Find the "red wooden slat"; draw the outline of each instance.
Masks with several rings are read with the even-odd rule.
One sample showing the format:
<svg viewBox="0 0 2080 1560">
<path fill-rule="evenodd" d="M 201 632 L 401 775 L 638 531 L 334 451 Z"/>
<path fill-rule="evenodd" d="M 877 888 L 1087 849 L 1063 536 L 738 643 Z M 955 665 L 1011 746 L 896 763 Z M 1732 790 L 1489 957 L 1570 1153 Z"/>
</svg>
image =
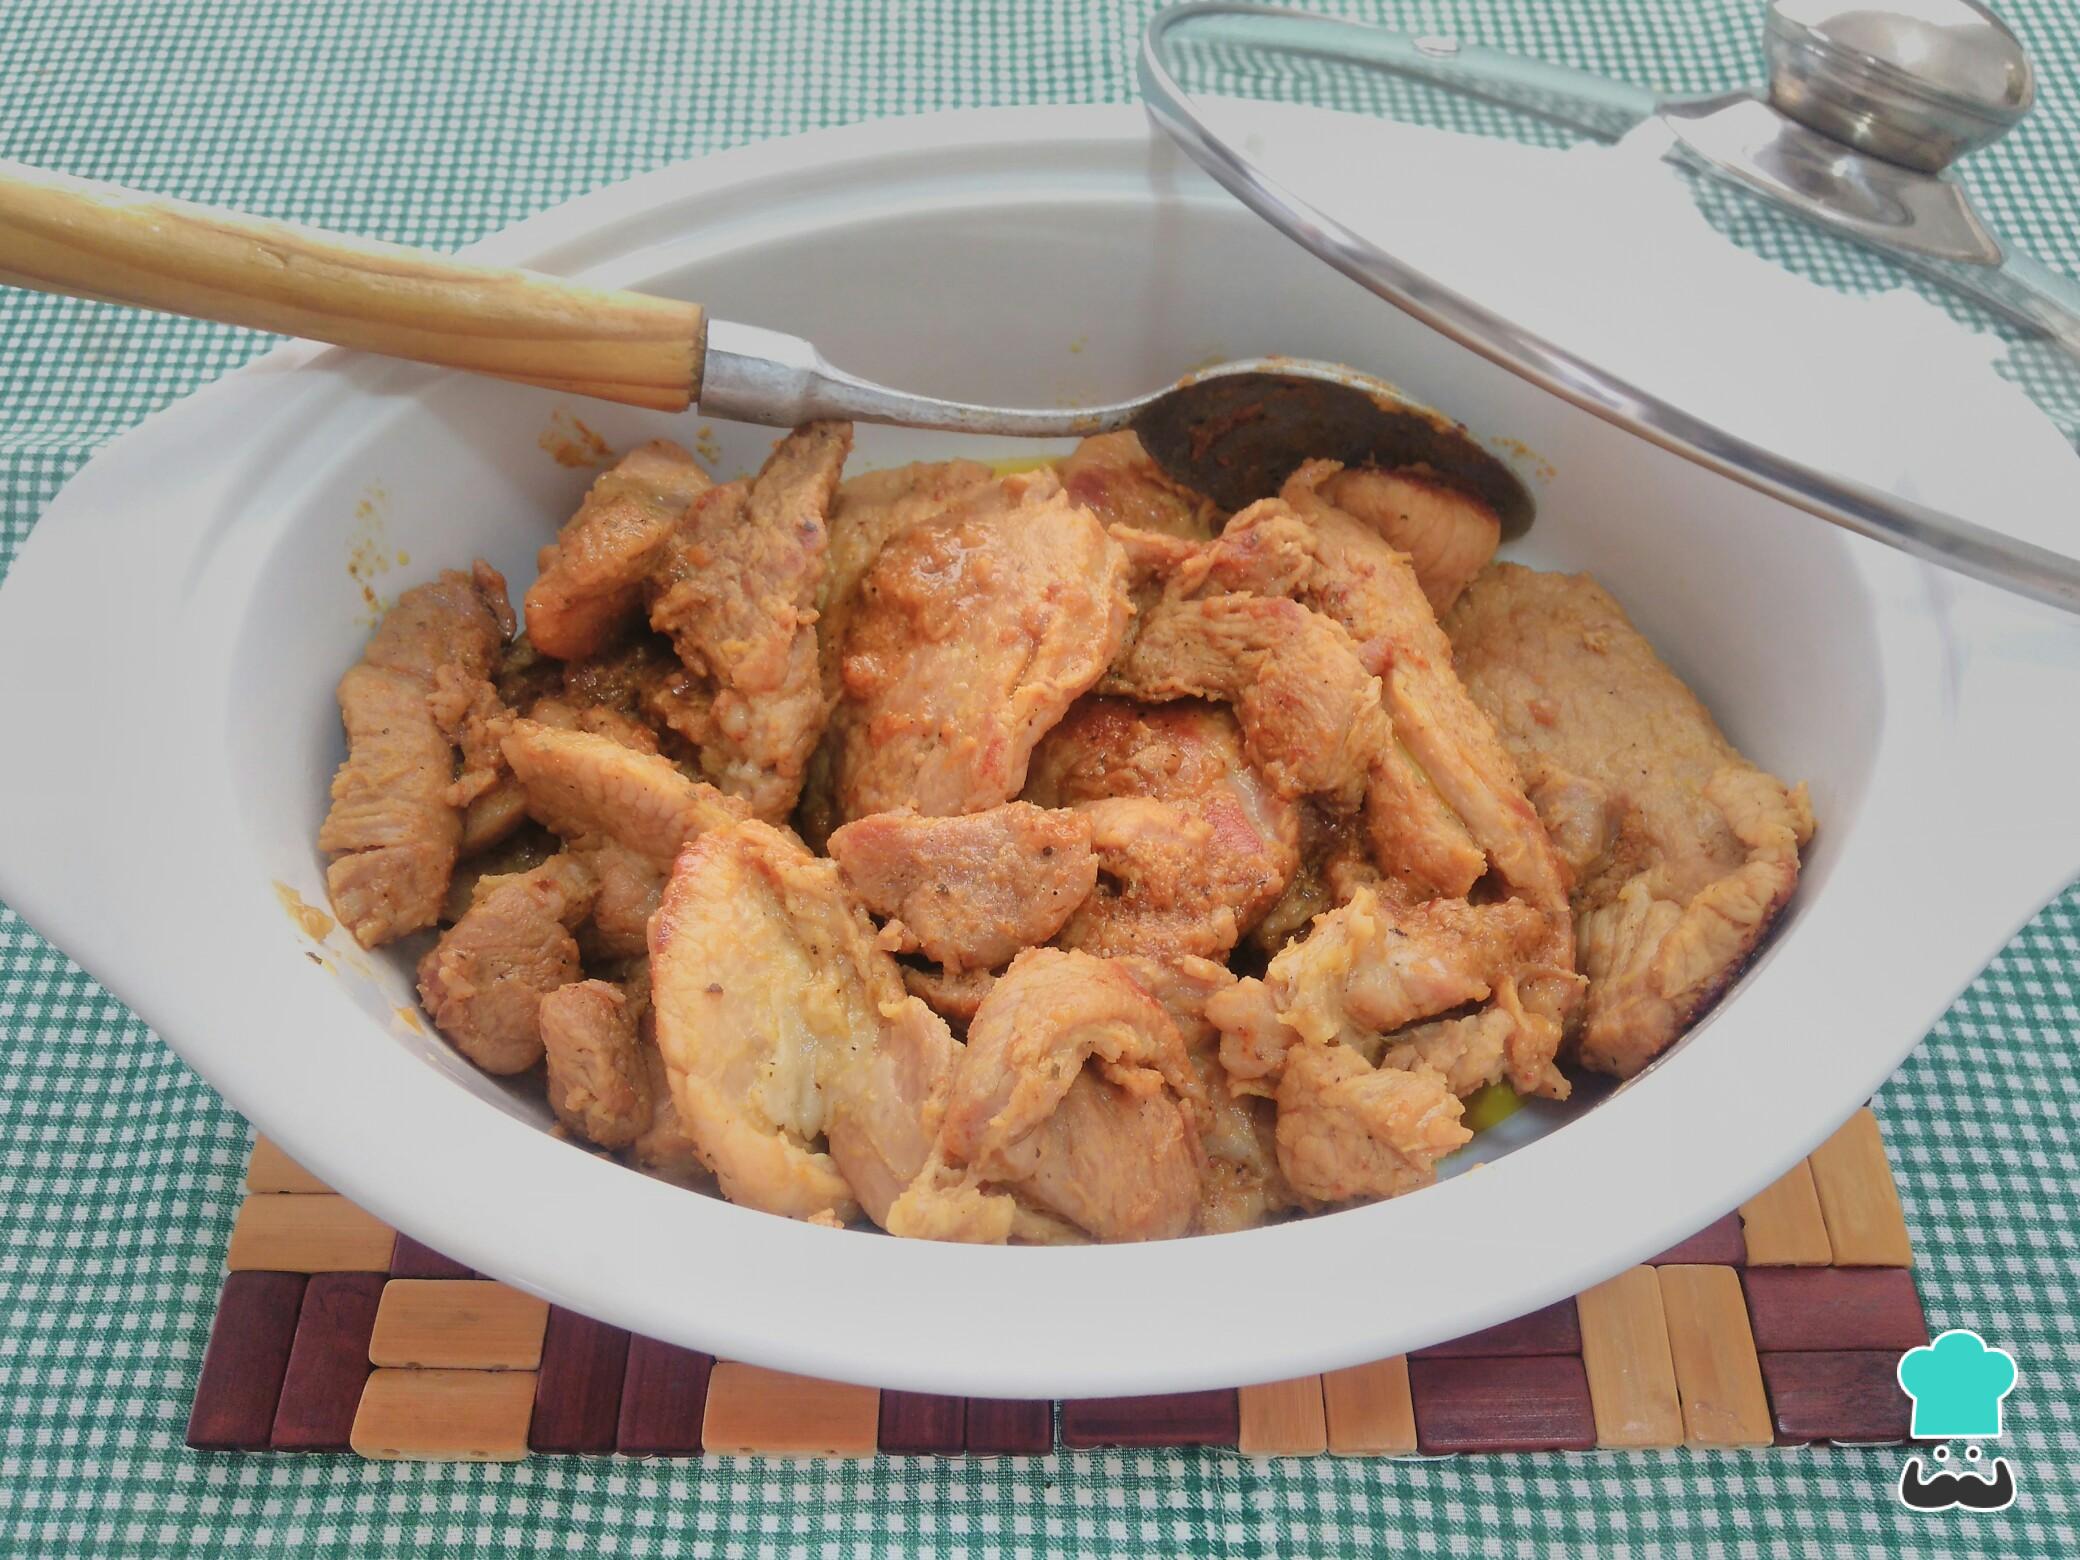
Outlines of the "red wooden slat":
<svg viewBox="0 0 2080 1560">
<path fill-rule="evenodd" d="M 475 1276 L 472 1270 L 413 1239 L 400 1231 L 396 1236 L 390 1266 L 391 1277 L 425 1279 L 467 1279 Z"/>
<path fill-rule="evenodd" d="M 884 1390 L 880 1394 L 877 1445 L 883 1453 L 905 1455 L 951 1455 L 960 1453 L 966 1445 L 966 1403 L 962 1398 Z"/>
<path fill-rule="evenodd" d="M 1506 1357 L 1580 1354 L 1581 1338 L 1576 1302 L 1571 1297 L 1524 1316 L 1451 1340 L 1411 1352 L 1410 1358 Z"/>
<path fill-rule="evenodd" d="M 1052 1451 L 1054 1442 L 1053 1404 L 1046 1400 L 969 1399 L 966 1403 L 966 1449 L 974 1455 L 1042 1456 Z"/>
<path fill-rule="evenodd" d="M 1239 1396 L 1234 1389 L 1145 1396 L 1075 1400 L 1062 1403 L 1062 1439 L 1065 1446 L 1077 1448 L 1124 1446 L 1237 1445 L 1239 1437 Z"/>
<path fill-rule="evenodd" d="M 1913 1406 L 1896 1381 L 1899 1350 L 1876 1350 L 1827 1351 L 1763 1354 L 1759 1357 L 1778 1444 L 1801 1444 L 1825 1440 L 1898 1442 L 1908 1440 Z"/>
<path fill-rule="evenodd" d="M 197 1384 L 187 1434 L 187 1445 L 202 1450 L 258 1450 L 267 1448 L 306 1283 L 304 1274 L 240 1270 L 226 1278 Z"/>
<path fill-rule="evenodd" d="M 1743 1266 L 1747 1260 L 1746 1242 L 1740 1215 L 1735 1210 L 1650 1260 L 1647 1265 L 1696 1264 Z"/>
<path fill-rule="evenodd" d="M 1891 1349 L 1895 1354 L 1928 1342 L 1928 1328 L 1910 1270 L 1899 1268 L 1761 1268 L 1745 1271 L 1743 1278 L 1756 1346 L 1762 1352 Z"/>
<path fill-rule="evenodd" d="M 1420 1449 L 1427 1452 L 1483 1452 L 1586 1449 L 1595 1444 L 1594 1417 L 1583 1361 L 1561 1355 L 1514 1358 L 1410 1358 L 1410 1385 Z"/>
<path fill-rule="evenodd" d="M 529 1441 L 534 1451 L 603 1454 L 615 1450 L 630 1338 L 628 1332 L 552 1305 L 544 1334 Z"/>
<path fill-rule="evenodd" d="M 715 1360 L 710 1355 L 636 1336 L 630 1340 L 622 1386 L 615 1449 L 629 1456 L 686 1456 L 699 1454 L 709 1377 Z"/>
<path fill-rule="evenodd" d="M 305 1290 L 270 1435 L 273 1448 L 286 1451 L 346 1451 L 364 1383 L 370 1371 L 368 1346 L 387 1276 L 376 1273 L 325 1273 L 312 1276 Z"/>
</svg>

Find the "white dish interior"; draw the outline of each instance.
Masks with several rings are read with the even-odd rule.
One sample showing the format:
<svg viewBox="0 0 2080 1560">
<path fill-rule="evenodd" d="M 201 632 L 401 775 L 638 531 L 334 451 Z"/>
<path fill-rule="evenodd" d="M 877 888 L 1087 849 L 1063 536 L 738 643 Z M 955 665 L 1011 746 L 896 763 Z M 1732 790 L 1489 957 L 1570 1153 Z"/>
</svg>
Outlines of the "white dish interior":
<svg viewBox="0 0 2080 1560">
<path fill-rule="evenodd" d="M 894 1386 L 1032 1396 L 1165 1390 L 1273 1378 L 1395 1353 L 1542 1305 L 1674 1242 L 1774 1177 L 1859 1104 L 2012 928 L 2072 873 L 2080 832 L 2033 766 L 2070 761 L 2075 742 L 2026 717 L 2080 662 L 2069 622 L 1950 583 L 1662 453 L 1458 350 L 1303 255 L 1153 144 L 1129 110 L 989 112 L 828 132 L 663 171 L 540 216 L 484 246 L 494 257 L 700 299 L 732 318 L 807 334 L 844 367 L 928 392 L 998 402 L 1111 399 L 1213 358 L 1280 352 L 1347 361 L 1536 454 L 1541 518 L 1511 557 L 1596 574 L 1756 761 L 1810 787 L 1821 828 L 1782 932 L 1715 1015 L 1635 1085 L 1521 1113 L 1457 1159 L 1485 1169 L 1414 1197 L 1262 1231 L 1137 1248 L 983 1251 L 805 1228 L 661 1185 L 548 1137 L 546 1105 L 482 1075 L 417 1024 L 408 958 L 358 953 L 341 930 L 315 945 L 284 910 L 276 884 L 324 904 L 316 830 L 343 745 L 331 689 L 371 627 L 369 602 L 481 553 L 524 590 L 535 554 L 590 481 L 540 447 L 553 418 L 575 414 L 614 445 L 703 426 L 303 347 L 289 348 L 138 429 L 84 472 L 37 529 L 0 598 L 0 659 L 51 671 L 0 687 L 0 729 L 40 735 L 0 756 L 0 892 L 147 1018 L 259 1126 L 343 1192 L 455 1257 L 593 1315 L 740 1359 Z M 957 451 L 957 440 L 862 428 L 853 468 Z M 714 425 L 721 473 L 756 467 L 772 433 Z M 1985 807 L 1987 777 L 2003 776 L 2009 806 Z M 1151 1325 L 1120 1328 L 1124 1300 Z"/>
</svg>

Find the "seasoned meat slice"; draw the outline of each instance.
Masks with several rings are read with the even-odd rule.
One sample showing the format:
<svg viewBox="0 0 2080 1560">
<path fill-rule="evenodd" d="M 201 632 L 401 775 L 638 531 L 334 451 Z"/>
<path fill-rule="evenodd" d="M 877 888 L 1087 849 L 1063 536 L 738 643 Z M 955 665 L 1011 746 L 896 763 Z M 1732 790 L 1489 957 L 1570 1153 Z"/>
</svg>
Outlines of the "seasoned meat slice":
<svg viewBox="0 0 2080 1560">
<path fill-rule="evenodd" d="M 1307 938 L 1291 944 L 1272 960 L 1262 981 L 1245 980 L 1210 1001 L 1207 1015 L 1222 1032 L 1221 1058 L 1237 1090 L 1268 1094 L 1294 1043 L 1344 1043 L 1377 1052 L 1378 1037 L 1466 1004 L 1485 1001 L 1527 964 L 1548 932 L 1541 913 L 1515 900 L 1476 906 L 1455 900 L 1437 900 L 1396 911 L 1369 889 L 1361 889 L 1343 906 L 1318 918 Z M 1551 1053 L 1523 1056 L 1512 1080 L 1526 1093 L 1544 1081 Z"/>
<path fill-rule="evenodd" d="M 525 719 L 512 721 L 501 747 L 525 794 L 531 815 L 569 842 L 609 839 L 625 846 L 661 874 L 667 870 L 683 844 L 697 834 L 745 816 L 745 804 L 703 783 L 690 780 L 665 758 L 636 751 L 611 738 L 584 731 L 564 730 Z"/>
<path fill-rule="evenodd" d="M 829 516 L 828 565 L 819 602 L 819 626 L 827 692 L 834 701 L 838 695 L 837 677 L 844 636 L 863 578 L 887 542 L 917 522 L 934 517 L 995 478 L 992 467 L 974 460 L 917 463 L 859 474 L 840 483 Z"/>
<path fill-rule="evenodd" d="M 792 837 L 753 820 L 702 834 L 680 854 L 649 932 L 657 1036 L 681 1120 L 730 1200 L 799 1218 L 849 1218 L 862 1207 L 879 1221 L 897 1191 L 921 1170 L 958 1048 L 940 1019 L 904 992 L 892 958 L 878 946 L 866 915 L 846 894 L 834 864 L 811 856 Z"/>
<path fill-rule="evenodd" d="M 494 846 L 459 863 L 451 877 L 439 920 L 448 925 L 460 919 L 474 900 L 477 887 L 488 879 L 529 871 L 556 855 L 563 847 L 553 834 L 523 818 L 521 826 Z"/>
<path fill-rule="evenodd" d="M 1271 788 L 1249 762 L 1235 718 L 1222 706 L 1186 699 L 1155 707 L 1095 695 L 1081 700 L 1036 749 L 1027 784 L 1028 799 L 1087 813 L 1097 850 L 1098 888 L 1079 905 L 1061 934 L 1062 945 L 1102 955 L 1148 954 L 1221 958 L 1283 892 L 1298 862 L 1298 804 Z"/>
<path fill-rule="evenodd" d="M 632 1145 L 652 1124 L 651 1080 L 637 1036 L 637 1016 L 623 991 L 609 982 L 594 979 L 565 984 L 541 999 L 538 1027 L 546 1053 L 548 1099 L 558 1119 L 568 1130 L 605 1149 L 620 1149 Z"/>
<path fill-rule="evenodd" d="M 462 814 L 450 795 L 455 765 L 454 749 L 428 705 L 436 677 L 446 667 L 470 679 L 487 676 L 502 643 L 498 620 L 472 576 L 449 570 L 433 581 L 406 591 L 379 626 L 359 663 L 348 671 L 337 688 L 349 753 L 331 784 L 331 804 L 317 843 L 332 857 L 326 879 L 335 913 L 362 946 L 372 948 L 436 923 L 462 838 Z"/>
<path fill-rule="evenodd" d="M 588 913 L 597 886 L 590 871 L 572 855 L 563 854 L 526 873 L 480 882 L 471 906 L 422 959 L 417 971 L 420 996 L 439 1031 L 483 1071 L 502 1075 L 525 1071 L 544 1056 L 538 1011 L 545 995 L 580 978 L 579 950 L 570 930 Z"/>
<path fill-rule="evenodd" d="M 984 969 L 968 969 L 953 973 L 942 967 L 921 968 L 904 964 L 902 973 L 906 989 L 964 1034 L 984 999 L 999 977 L 999 973 Z"/>
<path fill-rule="evenodd" d="M 1279 1161 L 1294 1191 L 1320 1204 L 1394 1197 L 1433 1183 L 1437 1160 L 1472 1139 L 1460 1122 L 1462 1105 L 1437 1074 L 1426 1069 L 1375 1068 L 1349 1046 L 1310 1044 L 1295 1046 L 1278 1084 L 1276 1134 Z"/>
<path fill-rule="evenodd" d="M 1210 539 L 1218 529 L 1221 515 L 1213 501 L 1172 481 L 1149 457 L 1134 431 L 1127 430 L 1087 437 L 1056 466 L 1063 486 L 1073 501 L 1093 512 L 1103 523 L 1200 540 Z"/>
<path fill-rule="evenodd" d="M 1330 503 L 1364 523 L 1409 560 L 1425 597 L 1437 616 L 1442 617 L 1494 553 L 1500 537 L 1500 523 L 1493 511 L 1479 500 L 1413 470 L 1362 468 L 1343 471 L 1325 484 L 1321 492 Z"/>
<path fill-rule="evenodd" d="M 939 1126 L 930 1164 L 892 1208 L 888 1226 L 894 1233 L 979 1241 L 1060 1237 L 1065 1231 L 1112 1240 L 1165 1238 L 1186 1232 L 1200 1200 L 1197 1125 L 1205 1109 L 1203 1090 L 1170 1018 L 1120 965 L 1078 953 L 1035 948 L 1021 955 L 992 989 L 975 1017 Z"/>
<path fill-rule="evenodd" d="M 901 951 L 919 951 L 952 973 L 1001 966 L 1023 948 L 1047 941 L 1091 891 L 1097 875 L 1088 818 L 1015 801 L 977 813 L 935 819 L 904 813 L 875 814 L 839 828 L 829 839 L 828 852 L 861 902 L 876 915 L 901 924 Z"/>
<path fill-rule="evenodd" d="M 1090 514 L 1069 501 L 1050 472 L 1005 477 L 888 541 L 867 573 L 845 643 L 841 701 L 833 720 L 832 784 L 838 811 L 847 819 L 907 809 L 934 816 L 981 811 L 1018 795 L 1033 745 L 1099 677 L 1122 641 L 1128 617 L 1125 555 Z"/>
<path fill-rule="evenodd" d="M 1303 1205 L 1278 1164 L 1272 1104 L 1266 1099 L 1232 1093 L 1219 1059 L 1219 1032 L 1206 1014 L 1206 1004 L 1237 981 L 1225 967 L 1206 959 L 1187 956 L 1162 959 L 1135 956 L 1115 960 L 1141 988 L 1161 1004 L 1180 1034 L 1207 1099 L 1200 1133 L 1205 1159 L 1196 1229 L 1205 1234 L 1253 1228 L 1278 1213 Z"/>
<path fill-rule="evenodd" d="M 538 557 L 538 578 L 528 592 L 523 607 L 531 641 L 543 652 L 567 661 L 597 655 L 640 618 L 643 582 L 671 530 L 688 506 L 713 484 L 689 454 L 671 441 L 659 440 L 636 447 L 595 481 L 579 510 Z"/>
<path fill-rule="evenodd" d="M 1709 713 L 1632 626 L 1617 603 L 1589 577 L 1539 573 L 1507 564 L 1491 566 L 1468 590 L 1447 621 L 1459 674 L 1525 775 L 1529 794 L 1574 871 L 1577 953 L 1590 987 L 1579 1021 L 1579 1056 L 1584 1065 L 1622 1077 L 1633 1076 L 1702 1015 L 1754 951 L 1797 885 L 1800 851 L 1813 826 L 1803 787 L 1793 790 L 1745 759 L 1722 735 Z"/>
<path fill-rule="evenodd" d="M 1308 462 L 1287 481 L 1281 498 L 1304 525 L 1313 565 L 1298 593 L 1301 599 L 1340 621 L 1379 664 L 1397 739 L 1486 855 L 1490 866 L 1513 894 L 1558 917 L 1565 942 L 1569 875 L 1527 798 L 1517 769 L 1491 724 L 1454 672 L 1452 650 L 1407 561 L 1373 532 L 1319 495 L 1339 470 L 1330 462 Z"/>
<path fill-rule="evenodd" d="M 747 799 L 757 816 L 779 822 L 793 809 L 827 712 L 820 676 L 815 622 L 827 564 L 826 519 L 852 439 L 850 423 L 811 423 L 785 436 L 755 479 L 713 488 L 698 497 L 673 526 L 646 581 L 650 625 L 670 637 L 689 681 L 660 712 L 696 746 L 702 772 L 723 790 Z"/>
</svg>

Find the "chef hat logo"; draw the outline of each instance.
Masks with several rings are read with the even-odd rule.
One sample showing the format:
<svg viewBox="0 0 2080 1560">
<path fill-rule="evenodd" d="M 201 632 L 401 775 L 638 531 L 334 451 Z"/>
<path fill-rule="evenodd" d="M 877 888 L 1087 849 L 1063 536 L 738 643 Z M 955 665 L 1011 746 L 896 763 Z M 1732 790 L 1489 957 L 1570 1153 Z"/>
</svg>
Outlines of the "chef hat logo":
<svg viewBox="0 0 2080 1560">
<path fill-rule="evenodd" d="M 1911 1435 L 1916 1439 L 1996 1438 L 2001 1435 L 2001 1403 L 2017 1382 L 2015 1361 L 2006 1351 L 1988 1346 L 1975 1331 L 1954 1328 L 1939 1335 L 1931 1345 L 1911 1349 L 1902 1356 L 1897 1367 L 1898 1383 L 1913 1401 Z"/>
</svg>

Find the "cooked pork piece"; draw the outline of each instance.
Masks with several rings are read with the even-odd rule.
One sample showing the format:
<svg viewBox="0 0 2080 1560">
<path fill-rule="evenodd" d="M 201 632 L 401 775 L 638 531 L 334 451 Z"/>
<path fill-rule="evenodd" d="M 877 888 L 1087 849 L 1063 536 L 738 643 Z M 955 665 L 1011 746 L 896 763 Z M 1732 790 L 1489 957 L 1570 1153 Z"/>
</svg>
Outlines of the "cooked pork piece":
<svg viewBox="0 0 2080 1560">
<path fill-rule="evenodd" d="M 991 990 L 971 1025 L 928 1165 L 891 1210 L 888 1226 L 894 1233 L 985 1242 L 1069 1234 L 1112 1240 L 1162 1238 L 1183 1234 L 1194 1220 L 1199 1200 L 1198 1124 L 1205 1112 L 1204 1091 L 1176 1029 L 1161 1006 L 1116 962 L 1051 948 L 1023 952 Z"/>
<path fill-rule="evenodd" d="M 889 1200 L 921 1169 L 958 1049 L 938 1017 L 905 993 L 892 958 L 877 945 L 870 921 L 845 892 L 834 863 L 813 857 L 792 837 L 754 820 L 702 834 L 680 854 L 649 932 L 657 1036 L 681 1120 L 731 1200 L 795 1217 L 849 1218 L 863 1205 L 871 1218 L 885 1219 Z"/>
<path fill-rule="evenodd" d="M 1096 515 L 1102 523 L 1202 540 L 1216 534 L 1221 516 L 1215 503 L 1171 480 L 1151 459 L 1132 430 L 1086 437 L 1056 468 L 1070 498 Z"/>
<path fill-rule="evenodd" d="M 1015 801 L 977 813 L 936 819 L 903 813 L 875 814 L 844 826 L 829 837 L 828 852 L 863 905 L 898 929 L 900 951 L 919 951 L 951 973 L 1002 966 L 1024 947 L 1048 941 L 1091 891 L 1097 876 L 1089 818 Z"/>
<path fill-rule="evenodd" d="M 1430 895 L 1384 875 L 1372 861 L 1364 834 L 1356 819 L 1341 818 L 1308 802 L 1300 807 L 1300 865 L 1283 894 L 1248 936 L 1250 944 L 1268 956 L 1279 952 L 1317 916 L 1349 900 L 1360 887 L 1371 887 L 1391 904 L 1413 904 Z"/>
<path fill-rule="evenodd" d="M 1061 945 L 1104 956 L 1136 953 L 1223 958 L 1284 889 L 1298 863 L 1298 804 L 1273 790 L 1249 763 L 1235 719 L 1224 707 L 1190 699 L 1152 707 L 1113 698 L 1085 697 L 1036 748 L 1025 792 L 1029 800 L 1083 812 L 1096 832 L 1098 888 L 1081 902 L 1062 932 Z"/>
<path fill-rule="evenodd" d="M 423 958 L 417 970 L 420 996 L 439 1031 L 483 1071 L 503 1075 L 525 1071 L 544 1056 L 538 1011 L 545 995 L 581 977 L 579 950 L 570 930 L 588 913 L 597 885 L 590 871 L 574 856 L 564 853 L 525 873 L 481 882 L 469 909 Z"/>
<path fill-rule="evenodd" d="M 723 790 L 749 800 L 756 815 L 777 823 L 793 809 L 827 712 L 819 674 L 816 621 L 827 556 L 826 519 L 853 435 L 848 423 L 813 423 L 786 435 L 754 479 L 713 488 L 699 496 L 671 528 L 644 582 L 650 624 L 671 639 L 686 673 L 686 683 L 658 708 L 697 749 L 703 773 Z"/>
<path fill-rule="evenodd" d="M 840 483 L 830 512 L 828 565 L 819 602 L 819 633 L 827 693 L 834 701 L 839 693 L 837 680 L 845 634 L 862 579 L 888 541 L 920 521 L 932 518 L 995 478 L 990 466 L 967 459 L 942 462 L 923 462 L 856 475 Z"/>
<path fill-rule="evenodd" d="M 629 748 L 611 738 L 584 731 L 566 731 L 525 719 L 512 721 L 501 746 L 525 794 L 531 815 L 568 841 L 610 839 L 626 846 L 659 873 L 666 871 L 684 843 L 697 834 L 746 816 L 746 804 L 701 782 L 690 780 L 666 759 Z"/>
<path fill-rule="evenodd" d="M 1709 713 L 1631 625 L 1616 602 L 1589 577 L 1541 573 L 1506 564 L 1492 566 L 1470 587 L 1447 621 L 1459 673 L 1522 769 L 1530 796 L 1574 872 L 1577 950 L 1590 989 L 1579 1022 L 1579 1055 L 1583 1064 L 1624 1078 L 1636 1073 L 1701 1016 L 1754 951 L 1797 884 L 1800 848 L 1810 839 L 1813 823 L 1802 786 L 1793 790 L 1747 761 L 1721 734 Z"/>
<path fill-rule="evenodd" d="M 1286 598 L 1234 594 L 1198 599 L 1167 598 L 1149 614 L 1104 680 L 1103 691 L 1153 703 L 1185 698 L 1217 699 L 1234 705 L 1249 759 L 1281 794 L 1334 796 L 1350 811 L 1361 797 L 1373 756 L 1388 742 L 1378 680 L 1362 666 L 1355 641 L 1335 622 Z"/>
<path fill-rule="evenodd" d="M 1276 1139 L 1280 1164 L 1294 1191 L 1321 1204 L 1394 1197 L 1433 1183 L 1438 1159 L 1469 1141 L 1472 1134 L 1460 1124 L 1462 1105 L 1437 1074 L 1426 1069 L 1375 1068 L 1350 1046 L 1308 1043 L 1295 1046 L 1283 1071 L 1277 1094 Z"/>
<path fill-rule="evenodd" d="M 1103 671 L 1122 640 L 1129 614 L 1124 553 L 1089 513 L 1070 502 L 1050 472 L 1005 477 L 888 541 L 865 576 L 845 643 L 841 700 L 832 723 L 834 796 L 845 819 L 907 809 L 934 816 L 979 811 L 1013 799 L 1023 784 L 1031 748 Z"/>
<path fill-rule="evenodd" d="M 1500 536 L 1500 523 L 1493 511 L 1479 500 L 1414 471 L 1365 468 L 1342 471 L 1321 489 L 1329 502 L 1363 522 L 1407 557 L 1434 613 L 1441 618 L 1494 553 Z"/>
<path fill-rule="evenodd" d="M 334 912 L 362 946 L 372 948 L 436 923 L 460 846 L 463 817 L 449 795 L 455 768 L 454 750 L 428 705 L 436 675 L 446 666 L 475 679 L 489 674 L 502 642 L 498 620 L 475 579 L 458 571 L 446 571 L 436 580 L 406 591 L 376 630 L 361 661 L 340 680 L 338 693 L 349 754 L 331 784 L 331 806 L 319 834 L 319 847 L 334 856 L 326 875 Z"/>
<path fill-rule="evenodd" d="M 672 528 L 693 501 L 713 485 L 685 449 L 662 439 L 635 448 L 596 480 L 577 513 L 538 557 L 539 575 L 523 603 L 530 639 L 542 652 L 568 661 L 597 655 L 639 620 L 644 580 Z"/>
<path fill-rule="evenodd" d="M 560 835 L 594 874 L 599 888 L 586 938 L 587 953 L 614 960 L 644 953 L 648 920 L 658 906 L 665 875 L 681 846 L 700 833 L 745 817 L 746 804 L 702 782 L 690 780 L 667 760 L 592 732 L 561 729 L 532 720 L 514 720 L 505 734 L 503 749 L 532 815 Z"/>
<path fill-rule="evenodd" d="M 1376 1054 L 1382 1035 L 1493 995 L 1531 962 L 1549 928 L 1540 912 L 1515 900 L 1483 905 L 1440 899 L 1397 911 L 1368 889 L 1360 889 L 1349 902 L 1317 919 L 1310 934 L 1274 957 L 1262 981 L 1245 980 L 1210 1001 L 1207 1015 L 1222 1032 L 1221 1058 L 1237 1091 L 1270 1095 L 1293 1044 L 1338 1042 Z M 1523 1092 L 1552 1087 L 1550 1053 L 1542 1057 L 1528 1051 L 1513 1059 L 1512 1081 Z"/>
<path fill-rule="evenodd" d="M 984 969 L 968 969 L 955 973 L 941 967 L 921 968 L 904 964 L 902 974 L 906 989 L 964 1034 L 984 999 L 1001 973 Z"/>
<path fill-rule="evenodd" d="M 1452 649 L 1406 560 L 1371 531 L 1319 495 L 1339 469 L 1329 462 L 1308 462 L 1286 482 L 1281 499 L 1306 526 L 1313 565 L 1299 598 L 1339 621 L 1379 664 L 1397 739 L 1487 856 L 1489 865 L 1512 894 L 1560 918 L 1564 942 L 1569 878 L 1525 793 L 1522 780 L 1487 716 L 1476 706 L 1453 671 Z"/>
<path fill-rule="evenodd" d="M 442 924 L 451 924 L 461 918 L 474 900 L 477 887 L 488 879 L 530 871 L 555 855 L 563 848 L 555 835 L 523 818 L 522 825 L 495 845 L 460 862 L 452 874 L 440 917 Z"/>
<path fill-rule="evenodd" d="M 541 999 L 538 1025 L 546 1054 L 548 1099 L 560 1123 L 584 1139 L 609 1150 L 628 1147 L 650 1128 L 654 1114 L 649 1074 L 637 1036 L 637 1016 L 624 992 L 612 983 L 594 979 L 563 985 Z"/>
<path fill-rule="evenodd" d="M 1268 1100 L 1232 1092 L 1219 1058 L 1220 1032 L 1206 1016 L 1206 1004 L 1237 981 L 1225 967 L 1206 959 L 1187 956 L 1165 959 L 1126 957 L 1115 960 L 1169 1015 L 1185 1045 L 1206 1096 L 1207 1108 L 1200 1127 L 1205 1160 L 1196 1230 L 1209 1234 L 1256 1227 L 1273 1215 L 1302 1205 L 1278 1164 L 1272 1106 Z"/>
</svg>

